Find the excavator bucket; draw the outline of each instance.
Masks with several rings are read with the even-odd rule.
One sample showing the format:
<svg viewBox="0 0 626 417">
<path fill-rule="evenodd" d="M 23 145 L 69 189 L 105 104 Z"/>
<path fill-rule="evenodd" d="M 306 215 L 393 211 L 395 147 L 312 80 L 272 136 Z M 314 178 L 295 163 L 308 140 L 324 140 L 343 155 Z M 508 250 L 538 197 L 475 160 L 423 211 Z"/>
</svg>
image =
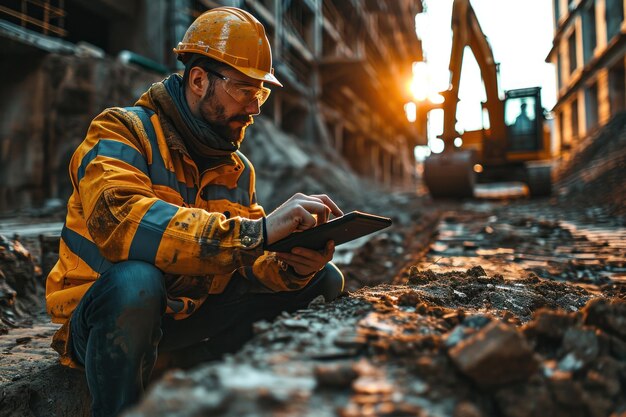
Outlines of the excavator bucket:
<svg viewBox="0 0 626 417">
<path fill-rule="evenodd" d="M 430 193 L 433 198 L 464 198 L 473 196 L 475 180 L 474 163 L 475 158 L 473 152 L 469 151 L 456 151 L 454 152 L 446 152 L 439 154 L 433 154 L 424 160 L 424 181 Z"/>
</svg>

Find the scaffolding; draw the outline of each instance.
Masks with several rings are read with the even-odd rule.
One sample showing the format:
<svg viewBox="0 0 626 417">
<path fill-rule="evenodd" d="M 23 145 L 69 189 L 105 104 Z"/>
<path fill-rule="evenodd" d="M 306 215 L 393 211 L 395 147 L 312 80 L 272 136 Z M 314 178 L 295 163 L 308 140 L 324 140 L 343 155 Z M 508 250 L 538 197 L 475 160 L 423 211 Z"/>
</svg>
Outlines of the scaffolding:
<svg viewBox="0 0 626 417">
<path fill-rule="evenodd" d="M 21 0 L 19 1 L 9 1 L 4 5 L 0 5 L 0 17 L 14 23 L 18 24 L 24 28 L 33 30 L 46 35 L 59 37 L 63 38 L 67 36 L 67 32 L 64 27 L 66 14 L 63 0 L 52 1 L 48 0 Z"/>
</svg>

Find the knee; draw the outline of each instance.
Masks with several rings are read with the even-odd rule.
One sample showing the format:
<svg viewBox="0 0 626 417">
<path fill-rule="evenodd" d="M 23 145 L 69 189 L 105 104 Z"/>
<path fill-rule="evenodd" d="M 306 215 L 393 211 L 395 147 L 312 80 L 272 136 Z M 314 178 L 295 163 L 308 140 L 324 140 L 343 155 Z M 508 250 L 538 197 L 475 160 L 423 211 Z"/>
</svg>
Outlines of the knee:
<svg viewBox="0 0 626 417">
<path fill-rule="evenodd" d="M 126 261 L 113 265 L 110 269 L 104 273 L 100 279 L 104 287 L 102 290 L 104 295 L 117 306 L 123 309 L 131 307 L 139 308 L 148 310 L 157 309 L 159 310 L 164 309 L 166 296 L 163 274 L 160 270 L 153 265 L 145 262 L 137 261 Z"/>
<path fill-rule="evenodd" d="M 344 289 L 345 281 L 343 274 L 336 265 L 331 262 L 329 262 L 318 274 L 320 282 L 320 292 L 324 297 L 327 302 L 334 300 L 339 296 Z"/>
</svg>

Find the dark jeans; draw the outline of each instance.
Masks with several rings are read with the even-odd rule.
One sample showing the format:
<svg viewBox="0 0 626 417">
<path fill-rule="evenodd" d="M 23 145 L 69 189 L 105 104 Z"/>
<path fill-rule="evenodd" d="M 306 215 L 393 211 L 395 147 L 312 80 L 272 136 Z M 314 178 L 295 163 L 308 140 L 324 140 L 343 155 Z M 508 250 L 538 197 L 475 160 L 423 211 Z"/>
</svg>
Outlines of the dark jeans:
<svg viewBox="0 0 626 417">
<path fill-rule="evenodd" d="M 207 346 L 216 353 L 232 352 L 253 336 L 252 324 L 258 320 L 274 318 L 283 311 L 291 312 L 306 307 L 311 300 L 322 294 L 327 301 L 335 299 L 343 289 L 343 274 L 330 262 L 317 274 L 305 288 L 295 292 L 251 293 L 246 279 L 236 274 L 222 294 L 211 295 L 193 315 L 183 320 L 174 320 L 164 315 L 166 304 L 166 293 L 162 272 L 153 265 L 138 261 L 128 261 L 114 265 L 96 281 L 81 300 L 71 318 L 71 343 L 74 359 L 84 365 L 91 395 L 93 416 L 114 416 L 139 399 L 149 379 L 157 357 L 157 351 L 172 351 L 196 344 L 208 338 Z"/>
</svg>

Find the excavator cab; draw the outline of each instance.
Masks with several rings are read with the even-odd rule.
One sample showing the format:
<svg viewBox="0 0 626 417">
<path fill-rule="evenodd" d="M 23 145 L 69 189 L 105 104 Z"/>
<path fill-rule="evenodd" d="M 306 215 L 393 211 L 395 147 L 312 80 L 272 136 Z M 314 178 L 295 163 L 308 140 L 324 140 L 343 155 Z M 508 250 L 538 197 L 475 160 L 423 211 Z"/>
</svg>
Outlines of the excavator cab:
<svg viewBox="0 0 626 417">
<path fill-rule="evenodd" d="M 507 153 L 526 152 L 537 152 L 544 149 L 543 132 L 544 118 L 540 95 L 540 88 L 535 87 L 523 89 L 507 91 L 505 96 L 504 111 L 505 121 L 507 133 Z"/>
</svg>

